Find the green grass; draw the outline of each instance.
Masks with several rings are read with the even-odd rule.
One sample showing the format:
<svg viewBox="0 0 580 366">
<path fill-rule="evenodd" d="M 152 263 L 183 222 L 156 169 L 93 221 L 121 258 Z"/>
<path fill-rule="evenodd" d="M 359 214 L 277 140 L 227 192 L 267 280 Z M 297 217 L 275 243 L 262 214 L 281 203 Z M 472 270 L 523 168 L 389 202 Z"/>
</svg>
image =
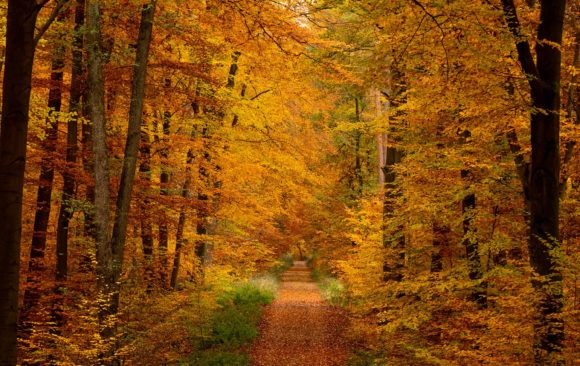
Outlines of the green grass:
<svg viewBox="0 0 580 366">
<path fill-rule="evenodd" d="M 196 357 L 191 359 L 183 365 L 200 366 L 245 366 L 249 365 L 249 356 L 230 352 L 207 351 L 201 353 Z"/>
<path fill-rule="evenodd" d="M 276 263 L 276 264 L 269 269 L 269 272 L 277 278 L 279 278 L 281 274 L 291 267 L 293 266 L 294 261 L 293 257 L 291 253 L 285 253 Z"/>
<path fill-rule="evenodd" d="M 207 326 L 208 330 L 208 337 L 201 342 L 193 342 L 203 346 L 182 364 L 186 365 L 215 366 L 245 366 L 249 364 L 249 358 L 240 352 L 240 348 L 252 342 L 258 335 L 257 324 L 261 316 L 263 305 L 270 304 L 273 300 L 277 290 L 278 282 L 273 276 L 264 276 L 236 285 L 230 290 L 223 292 L 217 299 L 218 309 L 213 315 Z"/>
<path fill-rule="evenodd" d="M 346 305 L 346 301 L 344 285 L 337 279 L 324 272 L 316 268 L 312 270 L 312 278 L 317 282 L 321 292 L 323 299 L 327 301 L 329 304 L 337 306 L 342 306 Z"/>
</svg>

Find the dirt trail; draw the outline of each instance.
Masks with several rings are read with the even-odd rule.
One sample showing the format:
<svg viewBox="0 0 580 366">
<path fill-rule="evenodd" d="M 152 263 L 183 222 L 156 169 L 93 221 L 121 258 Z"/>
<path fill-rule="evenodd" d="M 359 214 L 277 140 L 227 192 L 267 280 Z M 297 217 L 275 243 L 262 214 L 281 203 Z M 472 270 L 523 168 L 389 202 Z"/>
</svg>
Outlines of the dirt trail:
<svg viewBox="0 0 580 366">
<path fill-rule="evenodd" d="M 295 262 L 293 267 L 282 275 L 282 281 L 278 296 L 274 302 L 265 309 L 260 326 L 260 336 L 254 343 L 251 354 L 252 366 L 345 366 L 348 355 L 348 345 L 344 335 L 347 325 L 347 319 L 339 310 L 326 304 L 322 299 L 318 287 L 310 278 L 310 269 L 306 267 L 305 262 Z"/>
</svg>

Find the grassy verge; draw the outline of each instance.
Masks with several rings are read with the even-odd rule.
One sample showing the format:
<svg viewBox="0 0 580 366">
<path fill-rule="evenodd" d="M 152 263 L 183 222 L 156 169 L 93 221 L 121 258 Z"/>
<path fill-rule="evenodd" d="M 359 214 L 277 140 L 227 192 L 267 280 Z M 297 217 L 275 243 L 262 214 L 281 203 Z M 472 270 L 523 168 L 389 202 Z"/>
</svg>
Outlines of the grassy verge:
<svg viewBox="0 0 580 366">
<path fill-rule="evenodd" d="M 281 274 L 293 266 L 294 261 L 291 253 L 286 253 L 288 254 L 283 255 L 269 270 L 268 272 L 275 276 L 275 277 L 279 279 Z"/>
<path fill-rule="evenodd" d="M 207 336 L 193 340 L 197 350 L 181 365 L 212 366 L 244 366 L 249 365 L 249 358 L 245 353 L 247 347 L 258 335 L 257 325 L 261 315 L 263 305 L 271 303 L 274 298 L 278 284 L 276 278 L 272 276 L 265 276 L 236 285 L 231 289 L 222 293 L 217 299 L 218 308 L 213 314 L 207 325 Z"/>
<path fill-rule="evenodd" d="M 344 285 L 337 279 L 333 277 L 327 273 L 319 269 L 315 268 L 312 271 L 312 278 L 317 282 L 323 298 L 325 300 L 330 304 L 336 306 L 345 306 L 347 302 L 346 299 Z"/>
</svg>

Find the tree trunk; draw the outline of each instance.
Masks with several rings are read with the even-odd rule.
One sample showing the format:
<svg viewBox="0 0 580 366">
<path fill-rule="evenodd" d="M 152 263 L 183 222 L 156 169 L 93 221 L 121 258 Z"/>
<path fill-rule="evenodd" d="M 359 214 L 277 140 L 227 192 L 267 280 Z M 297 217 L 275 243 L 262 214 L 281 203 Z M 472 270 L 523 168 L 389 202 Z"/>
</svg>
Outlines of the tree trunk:
<svg viewBox="0 0 580 366">
<path fill-rule="evenodd" d="M 199 275 L 194 277 L 194 282 L 200 283 L 204 276 L 204 263 L 208 245 L 205 237 L 208 233 L 208 229 L 210 214 L 210 206 L 209 197 L 202 189 L 210 189 L 210 175 L 208 170 L 211 160 L 209 141 L 208 127 L 204 125 L 202 135 L 204 152 L 203 150 L 202 158 L 199 169 L 199 174 L 202 181 L 201 184 L 203 188 L 199 189 L 197 197 L 198 201 L 196 232 L 201 238 L 196 241 L 194 249 L 194 253 L 199 262 Z"/>
<path fill-rule="evenodd" d="M 442 251 L 447 242 L 450 229 L 447 225 L 441 225 L 436 220 L 433 224 L 433 237 L 431 257 L 431 273 L 440 273 L 443 269 L 443 258 Z"/>
<path fill-rule="evenodd" d="M 395 216 L 395 202 L 401 194 L 397 191 L 396 180 L 396 174 L 394 168 L 395 165 L 401 162 L 404 155 L 403 151 L 399 148 L 391 146 L 386 146 L 386 155 L 385 166 L 383 171 L 385 182 L 385 190 L 383 208 L 383 246 L 395 251 L 394 264 L 392 259 L 386 258 L 383 265 L 384 280 L 402 281 L 403 277 L 402 271 L 404 267 L 405 255 L 405 243 L 404 228 L 400 226 L 394 231 L 388 229 L 389 223 Z"/>
<path fill-rule="evenodd" d="M 235 79 L 238 69 L 238 62 L 240 55 L 241 57 L 241 52 L 237 51 L 234 51 L 231 57 L 232 59 L 230 66 L 226 88 L 231 89 L 235 88 Z"/>
<path fill-rule="evenodd" d="M 558 267 L 557 252 L 560 247 L 559 238 L 560 154 L 559 132 L 560 122 L 560 96 L 561 48 L 566 0 L 541 0 L 540 20 L 537 31 L 536 62 L 534 62 L 530 46 L 522 34 L 513 0 L 502 0 L 504 15 L 509 29 L 514 36 L 520 64 L 528 79 L 532 96 L 531 135 L 532 153 L 529 180 L 530 210 L 530 228 L 529 249 L 530 263 L 536 274 L 532 283 L 537 293 L 534 327 L 535 332 L 534 343 L 535 361 L 537 365 L 552 364 L 564 364 L 562 350 L 564 338 L 562 275 Z"/>
<path fill-rule="evenodd" d="M 183 235 L 185 226 L 186 218 L 185 208 L 186 200 L 190 198 L 191 174 L 191 165 L 194 160 L 193 150 L 189 150 L 187 156 L 186 178 L 182 190 L 182 197 L 184 200 L 180 213 L 179 218 L 176 235 L 176 247 L 174 255 L 173 267 L 171 276 L 170 285 L 172 289 L 176 289 L 181 259 L 181 253 L 184 243 Z"/>
<path fill-rule="evenodd" d="M 487 287 L 482 279 L 483 277 L 483 271 L 479 251 L 479 243 L 473 221 L 476 207 L 476 194 L 470 191 L 462 200 L 463 230 L 464 234 L 462 242 L 466 249 L 466 254 L 468 265 L 468 275 L 470 279 L 476 283 L 471 294 L 471 300 L 477 303 L 480 308 L 487 308 Z M 461 172 L 462 179 L 469 180 L 473 173 L 468 169 L 463 169 Z"/>
<path fill-rule="evenodd" d="M 35 0 L 8 0 L 6 44 L 5 74 L 3 82 L 2 111 L 0 130 L 0 208 L 0 237 L 3 241 L 0 247 L 0 315 L 0 365 L 16 365 L 16 340 L 19 286 L 21 226 L 23 188 L 27 140 L 28 119 L 34 51 L 34 35 L 36 20 L 39 8 Z"/>
<path fill-rule="evenodd" d="M 46 120 L 46 139 L 42 142 L 43 156 L 40 168 L 32 242 L 30 250 L 29 269 L 27 281 L 27 288 L 24 294 L 24 301 L 21 313 L 20 319 L 25 327 L 30 326 L 25 324 L 29 319 L 30 312 L 33 311 L 41 296 L 41 286 L 43 273 L 46 269 L 45 260 L 45 254 L 48 226 L 51 208 L 51 200 L 54 176 L 54 161 L 58 137 L 58 114 L 61 110 L 62 101 L 63 73 L 65 50 L 64 45 L 58 45 L 54 50 L 51 63 L 50 87 L 48 98 L 48 116 Z M 57 21 L 62 22 L 65 18 L 61 15 Z"/>
<path fill-rule="evenodd" d="M 151 146 L 147 127 L 144 125 L 141 130 L 140 161 L 139 170 L 141 177 L 145 180 L 144 189 L 142 193 L 144 197 L 142 198 L 140 203 L 141 219 L 141 235 L 144 258 L 147 263 L 151 262 L 153 254 L 153 237 L 151 219 L 150 213 L 151 207 L 150 201 L 148 195 L 151 182 Z"/>
<path fill-rule="evenodd" d="M 112 348 L 109 343 L 115 332 L 114 326 L 115 322 L 111 317 L 116 313 L 112 307 L 116 284 L 114 280 L 113 255 L 109 239 L 110 212 L 109 207 L 110 194 L 109 189 L 109 174 L 108 153 L 106 141 L 105 103 L 104 94 L 103 59 L 100 43 L 101 39 L 100 0 L 88 0 L 87 9 L 87 24 L 89 95 L 89 105 L 92 130 L 91 134 L 94 164 L 95 192 L 94 226 L 94 233 L 96 240 L 97 283 L 100 294 L 98 315 L 100 327 L 100 334 L 104 341 L 104 350 L 101 350 L 100 358 L 106 363 L 112 355 Z"/>
<path fill-rule="evenodd" d="M 141 236 L 142 248 L 144 259 L 144 279 L 147 289 L 147 293 L 151 292 L 154 286 L 154 282 L 153 251 L 154 244 L 152 223 L 151 218 L 151 210 L 152 210 L 150 197 L 151 179 L 151 146 L 148 127 L 146 123 L 143 123 L 141 130 L 140 161 L 139 168 L 139 173 L 143 182 L 141 185 L 141 193 L 142 197 L 139 201 L 139 206 L 141 221 Z"/>
<path fill-rule="evenodd" d="M 357 187 L 356 191 L 357 197 L 361 197 L 363 189 L 363 179 L 361 159 L 361 152 L 360 154 L 361 146 L 361 141 L 362 135 L 361 131 L 357 129 L 355 132 L 355 165 L 354 172 L 356 180 Z M 358 98 L 355 98 L 355 113 L 357 125 L 361 120 L 360 116 L 361 112 Z"/>
<path fill-rule="evenodd" d="M 116 205 L 115 219 L 111 243 L 113 258 L 113 266 L 114 282 L 118 283 L 122 270 L 129 211 L 137 164 L 137 159 L 141 137 L 141 126 L 144 103 L 147 66 L 150 45 L 152 36 L 153 22 L 155 12 L 156 0 L 152 0 L 149 4 L 143 5 L 138 38 L 135 63 L 133 69 L 133 76 L 128 129 L 123 164 Z M 118 284 L 113 297 L 112 309 L 116 314 L 119 304 L 119 289 Z"/>
<path fill-rule="evenodd" d="M 76 186 L 75 175 L 75 171 L 77 159 L 78 149 L 77 141 L 78 137 L 78 123 L 79 117 L 83 115 L 81 108 L 81 102 L 86 104 L 86 100 L 82 100 L 85 80 L 83 61 L 83 50 L 84 44 L 82 30 L 84 25 L 85 9 L 85 0 L 77 0 L 75 11 L 75 23 L 72 56 L 72 66 L 69 111 L 71 115 L 67 125 L 67 134 L 66 167 L 63 172 L 63 187 L 61 203 L 58 219 L 56 246 L 56 282 L 62 284 L 67 279 L 68 271 L 68 225 L 73 215 L 72 206 L 72 201 L 75 197 L 75 190 Z"/>
<path fill-rule="evenodd" d="M 168 168 L 168 149 L 171 118 L 171 114 L 166 110 L 163 115 L 162 130 L 163 137 L 162 142 L 162 147 L 160 152 L 162 165 L 160 179 L 160 194 L 163 196 L 169 196 L 170 192 L 169 186 L 170 182 L 170 174 Z M 161 278 L 164 286 L 166 286 L 168 267 L 168 257 L 167 259 L 169 237 L 168 220 L 167 216 L 164 210 L 160 213 L 159 228 L 158 226 L 159 242 L 159 259 L 161 263 Z"/>
</svg>

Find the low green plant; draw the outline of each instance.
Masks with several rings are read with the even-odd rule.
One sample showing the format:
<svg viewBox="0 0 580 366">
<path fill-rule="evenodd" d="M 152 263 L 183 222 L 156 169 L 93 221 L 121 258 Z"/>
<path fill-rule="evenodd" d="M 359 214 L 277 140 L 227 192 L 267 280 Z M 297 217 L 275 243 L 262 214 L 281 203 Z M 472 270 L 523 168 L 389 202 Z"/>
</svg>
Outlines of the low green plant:
<svg viewBox="0 0 580 366">
<path fill-rule="evenodd" d="M 340 306 L 344 306 L 346 304 L 346 300 L 344 290 L 344 285 L 337 279 L 331 276 L 325 272 L 315 267 L 312 271 L 312 277 L 315 282 L 317 282 L 321 292 L 322 298 L 332 305 Z"/>
<path fill-rule="evenodd" d="M 320 288 L 322 297 L 332 305 L 342 306 L 345 305 L 344 289 L 344 285 L 337 279 L 330 277 L 325 277 L 319 284 Z"/>
<path fill-rule="evenodd" d="M 363 351 L 359 350 L 354 352 L 351 356 L 348 361 L 348 366 L 377 366 L 381 364 L 381 360 L 383 360 L 383 356 L 374 352 L 368 351 Z"/>
<path fill-rule="evenodd" d="M 293 266 L 294 260 L 294 259 L 291 253 L 285 253 L 269 270 L 269 272 L 277 278 L 279 278 L 281 274 Z"/>
<path fill-rule="evenodd" d="M 218 304 L 219 304 L 225 307 L 229 305 L 241 306 L 246 305 L 253 305 L 257 306 L 269 304 L 274 300 L 274 291 L 262 285 L 266 282 L 264 281 L 255 280 L 235 286 L 232 290 L 226 292 L 218 298 Z"/>
<path fill-rule="evenodd" d="M 251 342 L 258 334 L 255 323 L 259 319 L 260 313 L 259 305 L 250 304 L 246 305 L 234 306 L 229 305 L 217 313 L 212 322 L 212 339 L 214 343 L 235 346 L 239 346 L 243 344 Z"/>
<path fill-rule="evenodd" d="M 250 363 L 248 357 L 240 353 L 241 347 L 256 338 L 258 334 L 257 324 L 261 316 L 262 306 L 272 302 L 278 287 L 278 280 L 273 276 L 269 275 L 255 278 L 247 282 L 241 283 L 223 291 L 216 298 L 217 307 L 203 329 L 203 337 L 198 336 L 193 338 L 194 346 L 197 350 L 183 365 L 216 366 L 246 366 Z"/>
<path fill-rule="evenodd" d="M 183 365 L 198 366 L 245 366 L 249 365 L 249 356 L 231 352 L 208 351 L 200 353 L 193 357 L 186 363 Z"/>
</svg>

